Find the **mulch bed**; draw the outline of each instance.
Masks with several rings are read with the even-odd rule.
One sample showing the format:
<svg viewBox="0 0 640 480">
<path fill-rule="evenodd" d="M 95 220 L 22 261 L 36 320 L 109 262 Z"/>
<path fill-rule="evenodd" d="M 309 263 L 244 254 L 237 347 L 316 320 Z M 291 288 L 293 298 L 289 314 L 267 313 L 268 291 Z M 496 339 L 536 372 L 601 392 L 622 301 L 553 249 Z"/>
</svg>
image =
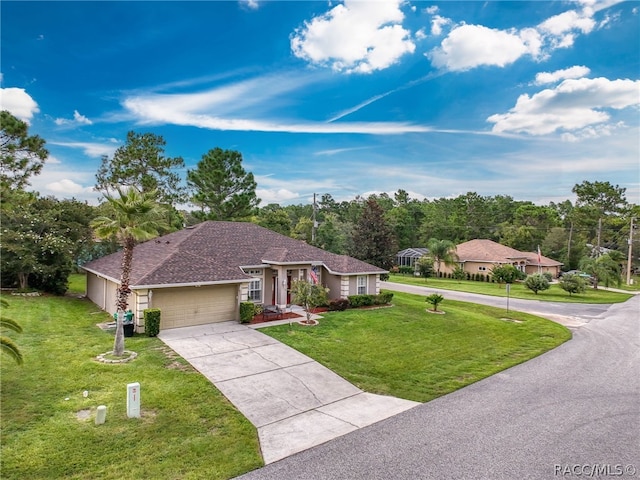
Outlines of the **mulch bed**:
<svg viewBox="0 0 640 480">
<path fill-rule="evenodd" d="M 302 317 L 295 313 L 289 312 L 281 315 L 277 318 L 271 317 L 264 318 L 261 314 L 256 316 L 251 320 L 250 324 L 254 324 L 267 323 L 275 321 L 290 319 L 297 319 Z"/>
</svg>

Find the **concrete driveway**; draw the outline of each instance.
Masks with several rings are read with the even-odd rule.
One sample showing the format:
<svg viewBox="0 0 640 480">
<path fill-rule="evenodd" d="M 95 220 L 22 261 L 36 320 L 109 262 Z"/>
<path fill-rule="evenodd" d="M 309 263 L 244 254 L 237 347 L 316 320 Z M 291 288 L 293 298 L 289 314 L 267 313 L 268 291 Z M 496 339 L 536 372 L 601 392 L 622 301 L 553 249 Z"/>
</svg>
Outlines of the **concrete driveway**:
<svg viewBox="0 0 640 480">
<path fill-rule="evenodd" d="M 266 335 L 254 329 L 236 322 L 225 322 L 199 326 L 187 327 L 162 331 L 158 337 L 212 382 L 257 428 L 264 461 L 268 464 L 389 417 L 419 405 L 418 403 L 392 397 L 376 395 L 364 392 L 310 358 Z"/>
<path fill-rule="evenodd" d="M 518 304 L 520 310 L 547 310 L 547 316 L 556 315 L 572 322 L 573 339 L 538 357 L 403 413 L 242 476 L 244 480 L 269 479 L 324 480 L 343 479 L 358 480 L 453 479 L 498 480 L 505 479 L 540 480 L 570 478 L 640 478 L 640 295 L 624 303 L 613 305 L 563 305 L 555 311 L 552 305 Z"/>
</svg>

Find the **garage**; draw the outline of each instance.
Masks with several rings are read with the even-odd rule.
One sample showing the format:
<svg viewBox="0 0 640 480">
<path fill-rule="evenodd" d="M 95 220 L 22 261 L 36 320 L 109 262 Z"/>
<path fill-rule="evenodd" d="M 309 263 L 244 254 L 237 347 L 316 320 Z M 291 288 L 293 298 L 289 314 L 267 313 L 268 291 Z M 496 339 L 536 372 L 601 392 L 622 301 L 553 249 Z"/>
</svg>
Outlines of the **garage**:
<svg viewBox="0 0 640 480">
<path fill-rule="evenodd" d="M 151 298 L 151 307 L 161 309 L 161 330 L 189 326 L 200 325 L 209 323 L 220 322 L 238 319 L 237 294 L 237 285 L 224 285 L 154 289 Z"/>
</svg>

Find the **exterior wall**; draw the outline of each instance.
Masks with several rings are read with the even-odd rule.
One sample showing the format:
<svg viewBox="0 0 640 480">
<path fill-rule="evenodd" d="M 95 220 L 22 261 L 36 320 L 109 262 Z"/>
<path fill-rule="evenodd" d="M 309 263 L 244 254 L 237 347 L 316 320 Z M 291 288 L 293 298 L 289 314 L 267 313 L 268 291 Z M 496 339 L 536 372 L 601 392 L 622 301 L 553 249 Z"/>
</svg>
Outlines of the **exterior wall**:
<svg viewBox="0 0 640 480">
<path fill-rule="evenodd" d="M 333 275 L 323 270 L 323 284 L 330 290 L 328 295 L 330 300 L 344 298 L 346 298 L 342 296 L 342 280 L 344 277 L 337 275 Z"/>
<path fill-rule="evenodd" d="M 493 266 L 499 263 L 479 262 L 465 262 L 460 264 L 465 272 L 472 273 L 472 274 L 481 273 L 486 275 L 491 273 Z M 517 261 L 512 264 L 529 275 L 531 274 L 538 273 L 538 265 L 527 265 L 522 261 Z M 542 273 L 547 272 L 551 273 L 554 278 L 558 278 L 560 271 L 560 266 L 542 266 L 540 270 Z M 441 268 L 441 273 L 451 273 L 455 267 L 450 267 L 442 265 Z"/>
<path fill-rule="evenodd" d="M 117 284 L 107 279 L 98 276 L 87 271 L 87 285 L 86 289 L 88 298 L 100 308 L 111 314 L 116 313 L 116 302 Z M 130 295 L 129 299 L 131 304 L 132 297 Z"/>
<path fill-rule="evenodd" d="M 379 275 L 368 275 L 367 284 L 368 282 L 367 290 L 369 294 L 378 294 L 380 289 L 379 286 Z"/>
<path fill-rule="evenodd" d="M 553 278 L 558 278 L 560 271 L 560 266 L 541 266 L 539 271 L 537 265 L 527 265 L 525 271 L 526 274 L 529 275 L 537 273 L 543 273 L 547 272 L 551 274 Z"/>
</svg>

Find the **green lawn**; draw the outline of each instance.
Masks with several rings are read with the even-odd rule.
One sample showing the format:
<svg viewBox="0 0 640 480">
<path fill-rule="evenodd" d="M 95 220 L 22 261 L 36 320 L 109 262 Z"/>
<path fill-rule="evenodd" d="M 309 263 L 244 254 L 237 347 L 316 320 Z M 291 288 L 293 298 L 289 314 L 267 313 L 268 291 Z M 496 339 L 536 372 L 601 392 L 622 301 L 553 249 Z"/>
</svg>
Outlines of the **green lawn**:
<svg viewBox="0 0 640 480">
<path fill-rule="evenodd" d="M 524 313 L 510 312 L 497 308 L 447 300 L 438 308 L 447 312 L 443 315 L 426 313 L 425 297 L 395 292 L 392 307 L 373 310 L 353 310 L 326 313 L 317 327 L 305 327 L 294 324 L 267 328 L 260 330 L 313 358 L 364 390 L 373 393 L 384 394 L 421 402 L 428 401 L 537 356 L 568 340 L 572 336 L 565 327 L 547 320 Z"/>
<path fill-rule="evenodd" d="M 582 303 L 603 304 L 620 303 L 629 299 L 633 295 L 629 294 L 608 291 L 601 289 L 587 288 L 586 293 L 569 295 L 556 284 L 552 284 L 550 289 L 536 294 L 519 283 L 511 285 L 509 294 L 511 298 L 572 303 Z M 405 275 L 391 274 L 389 281 L 398 283 L 428 287 L 446 290 L 451 290 L 496 296 L 507 297 L 505 285 L 499 286 L 498 284 L 485 282 L 447 279 L 443 279 L 414 277 Z"/>
<path fill-rule="evenodd" d="M 138 336 L 126 339 L 126 348 L 138 352 L 139 357 L 131 364 L 107 365 L 93 361 L 96 355 L 112 349 L 113 335 L 96 328 L 96 323 L 110 320 L 108 316 L 88 301 L 67 297 L 34 297 L 24 298 L 2 295 L 11 304 L 2 314 L 19 322 L 25 331 L 21 334 L 9 333 L 19 346 L 24 356 L 24 364 L 19 366 L 3 353 L 1 368 L 1 470 L 3 479 L 161 479 L 227 479 L 262 466 L 256 429 L 222 395 L 215 387 L 157 339 Z M 126 385 L 132 382 L 141 382 L 142 419 L 126 419 Z M 96 406 L 107 405 L 107 422 L 100 427 L 94 424 Z M 77 413 L 89 409 L 89 420 L 78 419 Z M 82 396 L 84 389 L 90 392 L 87 399 Z"/>
</svg>

